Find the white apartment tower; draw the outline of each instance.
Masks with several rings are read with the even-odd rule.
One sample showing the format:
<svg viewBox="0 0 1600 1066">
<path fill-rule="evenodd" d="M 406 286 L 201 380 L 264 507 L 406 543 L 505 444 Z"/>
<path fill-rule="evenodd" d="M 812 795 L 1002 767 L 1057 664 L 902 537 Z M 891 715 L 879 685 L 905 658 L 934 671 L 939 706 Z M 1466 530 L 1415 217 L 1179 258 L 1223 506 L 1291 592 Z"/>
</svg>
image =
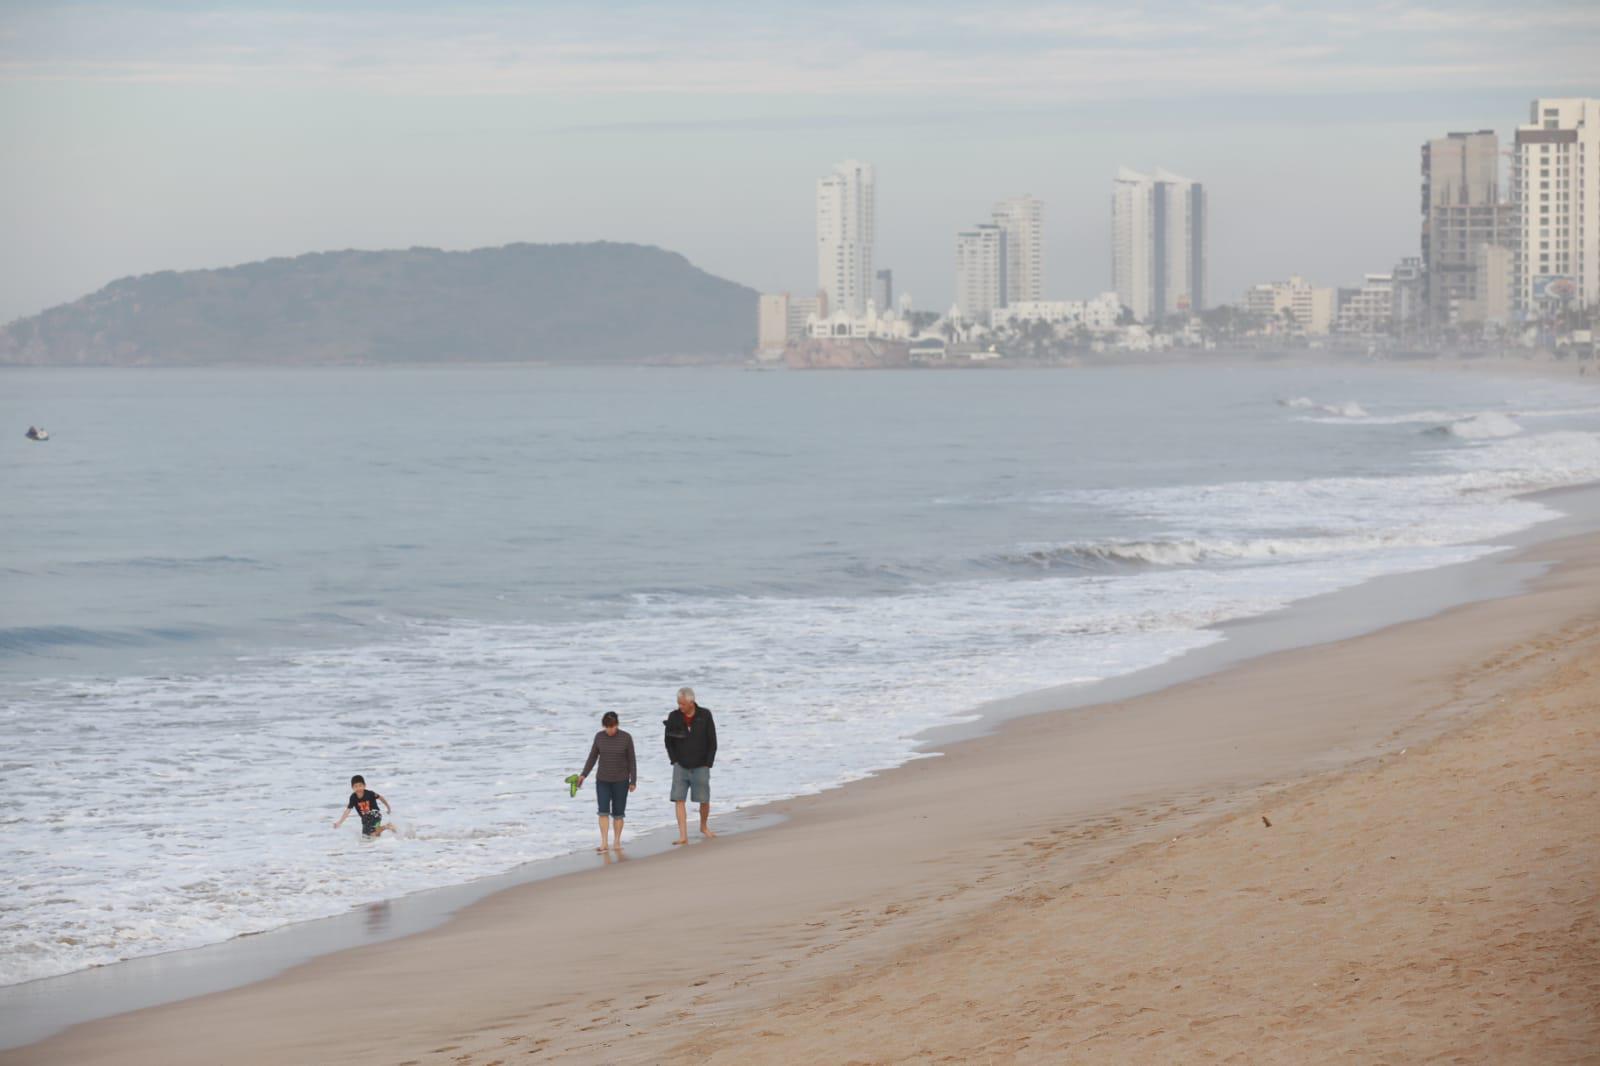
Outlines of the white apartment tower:
<svg viewBox="0 0 1600 1066">
<path fill-rule="evenodd" d="M 994 207 L 991 220 L 1004 231 L 1006 240 L 1006 288 L 1002 306 L 1015 302 L 1037 302 L 1043 298 L 1043 202 L 1033 197 L 1025 195 L 1000 201 Z"/>
<path fill-rule="evenodd" d="M 1600 303 L 1600 99 L 1568 98 L 1533 100 L 1529 123 L 1516 129 L 1513 163 L 1513 197 L 1519 208 L 1514 266 L 1514 305 L 1525 317 L 1536 318 L 1567 308 L 1587 307 Z"/>
<path fill-rule="evenodd" d="M 1119 170 L 1114 181 L 1112 212 L 1112 285 L 1123 305 L 1131 310 L 1135 319 L 1143 321 L 1150 319 L 1153 306 L 1152 266 L 1153 246 L 1152 234 L 1154 186 L 1149 177 L 1125 167 Z"/>
<path fill-rule="evenodd" d="M 1207 261 L 1207 214 L 1204 187 L 1198 182 L 1159 169 L 1152 177 L 1123 167 L 1114 180 L 1112 212 L 1112 284 L 1121 299 L 1139 321 L 1155 321 L 1168 314 L 1197 312 L 1205 308 Z"/>
<path fill-rule="evenodd" d="M 993 311 L 1005 305 L 1008 257 L 1007 232 L 997 224 L 980 224 L 970 230 L 959 232 L 956 238 L 956 308 L 963 319 L 989 324 Z"/>
<path fill-rule="evenodd" d="M 1204 292 L 1206 268 L 1206 204 L 1203 186 L 1198 182 L 1158 169 L 1154 176 L 1156 191 L 1154 202 L 1156 214 L 1153 229 L 1155 240 L 1155 302 L 1159 314 L 1180 313 L 1197 313 L 1204 308 Z"/>
<path fill-rule="evenodd" d="M 853 315 L 862 315 L 872 294 L 875 277 L 873 266 L 873 247 L 875 227 L 875 182 L 873 168 L 868 164 L 850 160 L 835 165 L 831 174 L 818 180 L 816 216 L 818 251 L 818 288 L 826 295 L 830 312 L 845 311 Z"/>
</svg>

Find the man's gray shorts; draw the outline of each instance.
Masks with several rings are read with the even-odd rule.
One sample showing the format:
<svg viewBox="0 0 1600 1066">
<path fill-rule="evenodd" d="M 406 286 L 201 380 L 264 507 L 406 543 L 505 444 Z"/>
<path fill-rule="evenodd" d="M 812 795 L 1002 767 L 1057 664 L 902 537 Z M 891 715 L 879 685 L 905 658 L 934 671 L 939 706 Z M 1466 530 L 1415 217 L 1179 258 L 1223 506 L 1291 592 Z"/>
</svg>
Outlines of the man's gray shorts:
<svg viewBox="0 0 1600 1066">
<path fill-rule="evenodd" d="M 709 783 L 710 767 L 686 768 L 673 763 L 673 769 L 670 798 L 672 802 L 682 802 L 691 797 L 693 802 L 702 804 L 710 802 L 710 790 Z"/>
</svg>

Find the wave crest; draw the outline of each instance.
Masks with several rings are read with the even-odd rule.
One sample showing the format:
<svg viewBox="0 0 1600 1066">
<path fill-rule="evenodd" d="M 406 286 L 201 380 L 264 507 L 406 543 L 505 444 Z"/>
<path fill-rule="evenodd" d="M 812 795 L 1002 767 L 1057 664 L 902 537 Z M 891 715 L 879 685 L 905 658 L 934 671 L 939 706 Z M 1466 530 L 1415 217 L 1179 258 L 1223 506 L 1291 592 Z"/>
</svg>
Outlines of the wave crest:
<svg viewBox="0 0 1600 1066">
<path fill-rule="evenodd" d="M 1050 569 L 1059 566 L 1093 566 L 1109 564 L 1169 567 L 1195 566 L 1207 563 L 1261 562 L 1360 552 L 1405 544 L 1404 538 L 1377 534 L 1315 537 L 1201 538 L 1178 537 L 1152 540 L 1071 542 L 1055 545 L 1026 546 L 1001 556 L 1006 563 Z"/>
<path fill-rule="evenodd" d="M 1293 409 L 1312 410 L 1342 418 L 1366 418 L 1368 412 L 1356 401 L 1346 401 L 1342 403 L 1328 404 L 1319 402 L 1308 397 L 1300 396 L 1286 399 L 1279 399 L 1278 403 L 1282 406 Z"/>
<path fill-rule="evenodd" d="M 1509 416 L 1496 412 L 1485 412 L 1432 427 L 1424 432 L 1433 435 L 1454 437 L 1465 440 L 1481 440 L 1502 439 L 1520 434 L 1523 428 Z"/>
</svg>

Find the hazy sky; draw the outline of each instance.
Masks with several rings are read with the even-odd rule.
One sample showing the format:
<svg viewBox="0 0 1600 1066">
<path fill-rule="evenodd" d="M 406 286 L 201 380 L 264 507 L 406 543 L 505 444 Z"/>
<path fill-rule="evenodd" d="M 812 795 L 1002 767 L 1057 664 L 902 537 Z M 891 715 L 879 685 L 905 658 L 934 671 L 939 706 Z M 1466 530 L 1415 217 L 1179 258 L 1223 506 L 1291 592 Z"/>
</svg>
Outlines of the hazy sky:
<svg viewBox="0 0 1600 1066">
<path fill-rule="evenodd" d="M 1350 284 L 1416 250 L 1419 143 L 1449 129 L 1514 128 L 1534 95 L 1600 95 L 1600 4 L 1355 2 L 1317 5 L 918 2 L 452 3 L 93 4 L 0 2 L 0 322 L 78 297 L 120 276 L 348 247 L 472 247 L 518 241 L 632 240 L 679 250 L 705 269 L 762 289 L 814 289 L 813 182 L 836 160 L 859 157 L 878 167 L 878 260 L 923 307 L 943 309 L 952 297 L 954 231 L 986 216 L 993 199 L 1028 192 L 1047 201 L 1046 296 L 1085 296 L 1107 288 L 1110 179 L 1119 165 L 1162 166 L 1205 182 L 1210 190 L 1212 299 L 1234 299 L 1249 282 L 1300 272 L 1323 284 Z"/>
</svg>

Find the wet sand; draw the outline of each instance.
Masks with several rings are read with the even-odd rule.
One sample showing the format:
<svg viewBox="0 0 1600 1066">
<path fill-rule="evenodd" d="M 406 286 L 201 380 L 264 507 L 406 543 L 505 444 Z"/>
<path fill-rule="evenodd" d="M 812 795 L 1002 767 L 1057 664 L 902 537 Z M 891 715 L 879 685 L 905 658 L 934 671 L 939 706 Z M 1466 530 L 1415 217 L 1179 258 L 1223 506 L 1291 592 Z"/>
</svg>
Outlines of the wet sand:
<svg viewBox="0 0 1600 1066">
<path fill-rule="evenodd" d="M 1600 1029 L 1600 536 L 1541 545 L 1530 556 L 1555 563 L 1530 591 L 1324 646 L 1281 652 L 1160 691 L 1079 711 L 1027 717 L 865 783 L 776 806 L 786 824 L 505 891 L 432 932 L 323 957 L 255 985 L 79 1026 L 56 1038 L 0 1055 L 0 1063 L 215 1063 L 803 1062 L 1322 1061 L 1329 1059 L 1594 1062 Z"/>
</svg>

